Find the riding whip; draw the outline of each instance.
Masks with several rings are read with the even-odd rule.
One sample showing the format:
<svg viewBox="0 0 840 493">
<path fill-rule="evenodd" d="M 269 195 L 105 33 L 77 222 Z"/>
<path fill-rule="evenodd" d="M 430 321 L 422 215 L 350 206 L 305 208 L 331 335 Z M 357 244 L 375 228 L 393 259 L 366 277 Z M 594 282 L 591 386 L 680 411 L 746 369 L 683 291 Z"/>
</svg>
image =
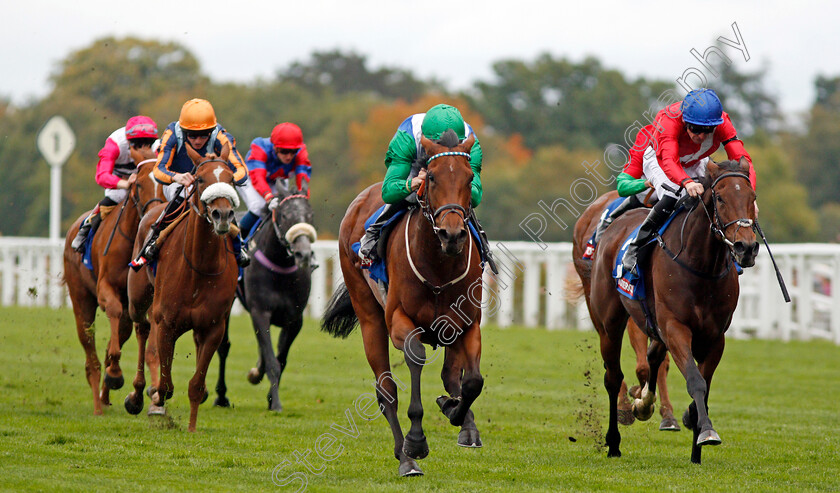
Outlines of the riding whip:
<svg viewBox="0 0 840 493">
<path fill-rule="evenodd" d="M 757 218 L 753 223 L 755 229 L 761 237 L 764 242 L 771 259 L 785 302 L 791 302 L 791 299 L 787 290 L 785 283 L 771 251 L 768 243 L 764 234 L 759 225 Z"/>
<path fill-rule="evenodd" d="M 103 251 L 102 256 L 106 256 L 108 252 L 115 233 L 119 225 L 121 217 L 129 199 L 128 195 L 123 201 L 123 204 L 120 210 L 115 223 L 114 227 L 111 232 L 109 238 Z"/>
</svg>

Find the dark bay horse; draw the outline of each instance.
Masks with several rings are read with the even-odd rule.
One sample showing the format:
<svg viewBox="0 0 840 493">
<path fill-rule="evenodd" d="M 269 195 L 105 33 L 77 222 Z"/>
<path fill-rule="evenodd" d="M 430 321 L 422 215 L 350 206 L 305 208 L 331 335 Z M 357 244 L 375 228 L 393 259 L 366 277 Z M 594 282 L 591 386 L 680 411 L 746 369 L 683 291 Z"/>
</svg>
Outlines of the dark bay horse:
<svg viewBox="0 0 840 493">
<path fill-rule="evenodd" d="M 588 307 L 590 306 L 590 295 L 592 260 L 582 259 L 585 247 L 598 225 L 602 214 L 609 204 L 618 197 L 618 193 L 613 191 L 603 195 L 587 207 L 575 224 L 573 238 L 573 263 L 580 279 L 567 278 L 567 287 L 571 294 L 570 298 L 584 297 Z M 647 359 L 648 336 L 637 326 L 632 318 L 628 320 L 627 329 L 628 338 L 636 356 L 636 366 L 635 370 L 639 383 L 630 389 L 629 395 L 639 399 L 641 390 L 649 380 L 650 369 Z M 666 382 L 670 359 L 666 353 L 665 359 L 659 370 L 657 384 L 662 404 L 660 408 L 661 421 L 659 430 L 668 431 L 679 431 L 679 425 L 673 414 L 673 407 L 669 398 Z M 637 417 L 641 420 L 647 420 L 651 416 L 638 414 L 639 409 L 633 407 L 628 395 L 626 384 L 622 381 L 618 405 L 618 422 L 625 425 L 631 425 Z M 597 246 L 593 255 L 597 255 Z"/>
<path fill-rule="evenodd" d="M 162 188 L 156 185 L 149 175 L 154 164 L 154 153 L 148 146 L 141 150 L 132 148 L 131 155 L 138 167 L 136 181 L 129 187 L 127 196 L 120 206 L 104 217 L 91 240 L 92 271 L 83 265 L 82 255 L 70 246 L 82 222 L 90 211 L 79 217 L 70 228 L 66 237 L 64 252 L 64 278 L 73 307 L 77 333 L 86 355 L 86 376 L 93 394 L 94 414 L 102 415 L 102 405 L 110 405 L 109 390 L 123 387 L 124 379 L 120 365 L 122 347 L 131 334 L 132 324 L 128 315 L 126 289 L 128 265 L 139 222 L 150 205 L 163 200 Z M 104 361 L 106 370 L 100 391 L 101 366 L 96 351 L 93 325 L 97 306 L 104 311 L 110 321 L 110 337 Z M 153 350 L 145 359 L 146 342 L 149 332 L 149 322 L 141 321 L 136 327 L 139 349 L 138 366 L 142 367 L 146 358 L 151 367 L 156 368 L 157 360 Z"/>
<path fill-rule="evenodd" d="M 701 446 L 722 443 L 708 415 L 708 396 L 714 372 L 721 359 L 725 344 L 724 335 L 730 324 L 739 296 L 739 282 L 733 259 L 746 268 L 754 265 L 759 246 L 752 228 L 755 218 L 755 195 L 748 177 L 749 163 L 743 159 L 739 162 L 709 163 L 703 181 L 705 192 L 689 209 L 679 212 L 662 237 L 667 249 L 654 247 L 644 274 L 647 296 L 645 303 L 654 325 L 652 331 L 659 336 L 652 339 L 648 352 L 651 378 L 634 404 L 642 413 L 651 412 L 655 397 L 657 372 L 667 350 L 686 379 L 688 392 L 693 401 L 683 416 L 683 424 L 693 431 L 691 461 L 701 463 Z M 620 457 L 620 435 L 617 425 L 617 402 L 623 376 L 620 366 L 621 338 L 629 316 L 641 327 L 647 326 L 642 304 L 618 294 L 612 274 L 618 251 L 630 232 L 645 218 L 646 210 L 628 211 L 607 229 L 600 242 L 591 277 L 590 314 L 601 339 L 601 351 L 606 370 L 604 379 L 610 402 L 610 418 L 606 440 L 609 457 Z"/>
<path fill-rule="evenodd" d="M 151 316 L 156 327 L 158 351 L 160 362 L 160 383 L 152 392 L 152 403 L 162 407 L 166 399 L 172 398 L 174 389 L 171 373 L 175 342 L 182 335 L 191 330 L 196 347 L 196 371 L 189 385 L 190 414 L 189 431 L 195 431 L 198 407 L 208 396 L 205 383 L 208 366 L 224 335 L 234 296 L 238 274 L 238 269 L 228 236 L 239 200 L 233 185 L 233 173 L 228 164 L 229 147 L 225 146 L 220 156 L 209 154 L 202 157 L 187 144 L 188 154 L 195 164 L 194 173 L 196 178 L 192 194 L 185 202 L 189 208 L 186 218 L 176 225 L 161 246 L 156 275 L 152 276 L 148 266 L 138 272 L 129 273 L 129 298 L 131 317 L 137 321 L 151 308 Z M 147 232 L 162 210 L 162 205 L 145 217 L 140 226 L 133 254 L 138 254 Z"/>
<path fill-rule="evenodd" d="M 479 367 L 481 349 L 480 310 L 482 269 L 477 246 L 464 223 L 470 209 L 470 186 L 473 176 L 469 163 L 469 153 L 474 137 L 460 145 L 453 132 L 448 130 L 439 144 L 423 138 L 421 144 L 429 157 L 425 182 L 421 190 L 421 210 L 413 209 L 397 221 L 387 246 L 387 267 L 389 286 L 386 300 L 382 300 L 379 291 L 360 268 L 360 260 L 350 246 L 362 237 L 365 220 L 382 205 L 380 183 L 367 188 L 352 202 L 340 226 L 339 255 L 345 283 L 332 297 L 321 327 L 335 337 L 346 337 L 360 321 L 366 356 L 375 376 L 379 406 L 389 423 L 394 439 L 394 455 L 400 461 L 399 472 L 402 476 L 423 474 L 415 460 L 426 457 L 429 450 L 422 426 L 423 409 L 420 393 L 420 377 L 425 358 L 424 344 L 446 347 L 441 377 L 449 397 L 441 396 L 436 402 L 452 425 L 462 427 L 457 444 L 467 447 L 480 447 L 481 442 L 470 407 L 482 390 L 483 382 Z M 404 439 L 397 415 L 397 385 L 390 371 L 388 342 L 389 338 L 394 347 L 404 352 L 411 377 L 411 398 L 408 410 L 411 426 Z"/>
<path fill-rule="evenodd" d="M 267 373 L 269 379 L 268 406 L 270 410 L 280 412 L 282 408 L 278 392 L 280 378 L 286 366 L 289 349 L 300 331 L 303 323 L 303 313 L 309 298 L 311 286 L 312 244 L 318 236 L 313 225 L 313 211 L 306 194 L 290 193 L 285 187 L 279 186 L 277 195 L 281 202 L 277 209 L 266 217 L 251 241 L 250 247 L 254 260 L 244 271 L 240 299 L 250 314 L 259 348 L 259 360 L 256 368 L 252 368 L 248 375 L 249 382 L 257 385 Z M 271 324 L 281 327 L 276 356 L 272 348 L 270 329 Z M 223 371 L 220 371 L 220 382 L 217 387 L 225 388 Z"/>
</svg>

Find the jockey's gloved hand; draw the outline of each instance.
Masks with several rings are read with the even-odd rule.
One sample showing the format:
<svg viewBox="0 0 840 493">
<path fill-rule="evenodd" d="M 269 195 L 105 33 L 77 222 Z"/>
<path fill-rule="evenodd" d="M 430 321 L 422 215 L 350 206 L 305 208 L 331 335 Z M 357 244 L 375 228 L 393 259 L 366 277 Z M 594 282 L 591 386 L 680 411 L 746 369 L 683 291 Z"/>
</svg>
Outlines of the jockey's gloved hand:
<svg viewBox="0 0 840 493">
<path fill-rule="evenodd" d="M 268 206 L 269 211 L 273 211 L 279 207 L 280 201 L 279 197 L 274 197 L 269 201 Z"/>
</svg>

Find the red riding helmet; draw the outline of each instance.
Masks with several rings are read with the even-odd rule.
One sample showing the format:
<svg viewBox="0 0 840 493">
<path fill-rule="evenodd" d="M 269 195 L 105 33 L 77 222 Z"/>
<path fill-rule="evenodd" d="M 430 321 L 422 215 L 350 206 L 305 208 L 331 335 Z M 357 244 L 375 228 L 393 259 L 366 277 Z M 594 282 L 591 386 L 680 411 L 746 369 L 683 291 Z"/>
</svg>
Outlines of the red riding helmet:
<svg viewBox="0 0 840 493">
<path fill-rule="evenodd" d="M 303 136 L 300 127 L 293 123 L 286 122 L 276 125 L 271 133 L 270 140 L 275 147 L 283 149 L 300 149 L 303 145 Z"/>
<path fill-rule="evenodd" d="M 130 118 L 125 125 L 126 138 L 130 140 L 133 139 L 146 138 L 157 139 L 157 127 L 154 121 L 150 117 L 138 115 Z"/>
</svg>

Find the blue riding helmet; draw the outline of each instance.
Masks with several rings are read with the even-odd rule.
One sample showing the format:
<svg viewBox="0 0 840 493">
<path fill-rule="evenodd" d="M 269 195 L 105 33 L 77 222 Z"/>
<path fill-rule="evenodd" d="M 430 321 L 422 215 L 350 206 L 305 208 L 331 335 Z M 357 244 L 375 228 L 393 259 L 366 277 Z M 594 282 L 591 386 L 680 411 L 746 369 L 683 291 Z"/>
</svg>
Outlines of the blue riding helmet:
<svg viewBox="0 0 840 493">
<path fill-rule="evenodd" d="M 722 104 L 716 93 L 710 89 L 703 88 L 693 90 L 688 93 L 681 105 L 682 118 L 684 122 L 702 126 L 715 126 L 723 123 L 722 112 Z"/>
</svg>

